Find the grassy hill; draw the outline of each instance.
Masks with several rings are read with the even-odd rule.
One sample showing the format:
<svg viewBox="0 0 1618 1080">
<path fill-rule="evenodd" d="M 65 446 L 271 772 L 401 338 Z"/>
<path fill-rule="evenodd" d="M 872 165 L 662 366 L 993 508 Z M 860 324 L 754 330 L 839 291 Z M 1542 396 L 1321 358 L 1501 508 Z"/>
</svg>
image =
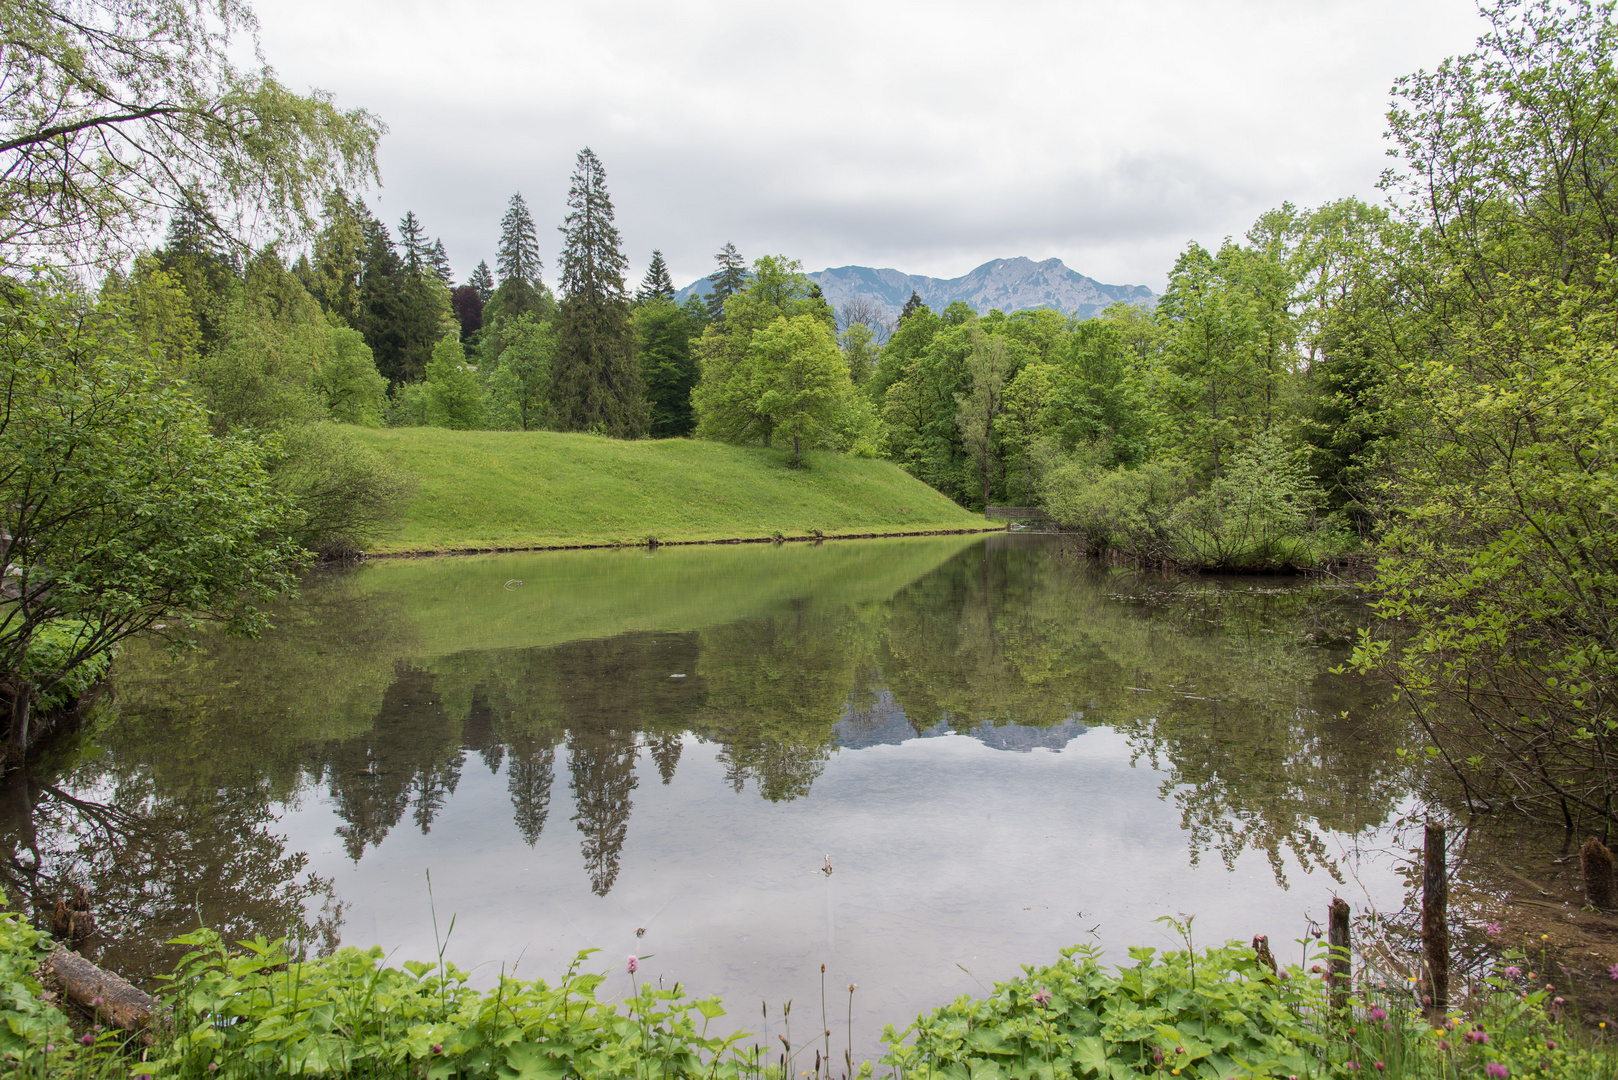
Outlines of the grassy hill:
<svg viewBox="0 0 1618 1080">
<path fill-rule="evenodd" d="M 353 434 L 413 476 L 420 487 L 400 529 L 370 549 L 375 554 L 646 542 L 652 535 L 665 542 L 804 536 L 820 529 L 826 536 L 989 528 L 987 522 L 887 462 L 823 453 L 809 455 L 807 469 L 788 469 L 782 452 L 684 439 L 626 442 L 596 436 L 542 432 L 451 431 L 433 428 L 353 429 Z"/>
</svg>

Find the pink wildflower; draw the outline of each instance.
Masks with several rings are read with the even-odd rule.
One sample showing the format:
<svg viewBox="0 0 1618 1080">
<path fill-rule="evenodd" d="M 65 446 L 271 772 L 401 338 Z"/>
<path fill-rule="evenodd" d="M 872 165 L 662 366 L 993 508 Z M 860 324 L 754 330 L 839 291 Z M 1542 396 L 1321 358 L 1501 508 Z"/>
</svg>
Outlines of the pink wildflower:
<svg viewBox="0 0 1618 1080">
<path fill-rule="evenodd" d="M 1498 937 L 1503 931 L 1499 922 L 1491 922 L 1484 927 L 1487 934 L 1494 937 Z"/>
<path fill-rule="evenodd" d="M 638 958 L 631 954 L 628 958 L 626 967 L 629 974 L 634 975 L 638 970 Z"/>
<path fill-rule="evenodd" d="M 1032 999 L 1037 1005 L 1042 1007 L 1048 1004 L 1051 999 L 1051 995 L 1048 990 L 1042 988 L 1033 995 Z"/>
<path fill-rule="evenodd" d="M 1506 1080 L 1509 1076 L 1509 1071 L 1506 1065 L 1499 1063 L 1492 1062 L 1485 1065 L 1485 1075 L 1496 1080 Z"/>
<path fill-rule="evenodd" d="M 1373 1007 L 1368 1014 L 1368 1018 L 1372 1021 L 1381 1021 L 1385 1019 L 1387 1015 L 1386 1011 L 1379 1007 Z"/>
<path fill-rule="evenodd" d="M 1523 975 L 1521 968 L 1514 965 L 1505 968 L 1503 974 L 1509 978 L 1519 978 Z M 1618 970 L 1618 964 L 1615 964 L 1613 969 Z M 1618 978 L 1618 975 L 1614 975 L 1614 978 Z"/>
</svg>

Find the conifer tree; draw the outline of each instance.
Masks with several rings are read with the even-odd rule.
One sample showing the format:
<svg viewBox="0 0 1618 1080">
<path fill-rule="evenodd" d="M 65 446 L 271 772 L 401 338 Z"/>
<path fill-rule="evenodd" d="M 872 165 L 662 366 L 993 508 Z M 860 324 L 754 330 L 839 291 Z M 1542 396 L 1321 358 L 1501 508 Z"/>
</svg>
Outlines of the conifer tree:
<svg viewBox="0 0 1618 1080">
<path fill-rule="evenodd" d="M 453 272 L 448 259 L 446 250 L 441 239 L 436 239 L 433 246 L 428 255 L 428 264 L 439 281 L 446 287 L 452 287 L 454 283 Z"/>
<path fill-rule="evenodd" d="M 418 272 L 428 265 L 430 258 L 430 249 L 426 241 L 425 231 L 420 221 L 410 210 L 399 223 L 400 242 L 403 249 L 403 259 L 406 269 L 412 272 Z"/>
<path fill-rule="evenodd" d="M 357 297 L 357 326 L 372 351 L 378 370 L 392 382 L 404 380 L 403 337 L 400 316 L 404 274 L 404 267 L 388 229 L 370 213 L 363 203 L 356 202 L 354 209 L 358 218 L 363 241 Z"/>
<path fill-rule="evenodd" d="M 466 283 L 475 290 L 482 304 L 486 304 L 492 299 L 495 289 L 494 281 L 487 262 L 481 260 Z"/>
<path fill-rule="evenodd" d="M 501 221 L 501 230 L 497 254 L 497 270 L 502 285 L 515 280 L 522 282 L 535 289 L 540 286 L 542 267 L 534 222 L 520 192 L 511 197 L 507 210 Z"/>
<path fill-rule="evenodd" d="M 568 196 L 569 211 L 560 230 L 565 235 L 561 267 L 562 300 L 556 318 L 557 351 L 553 369 L 555 403 L 563 430 L 599 430 L 618 438 L 634 438 L 645 434 L 648 418 L 642 374 L 635 355 L 635 341 L 624 281 L 627 262 L 621 250 L 603 165 L 588 147 L 579 153 Z"/>
<path fill-rule="evenodd" d="M 651 261 L 635 299 L 641 303 L 656 300 L 672 302 L 676 293 L 661 251 L 654 248 Z"/>
<path fill-rule="evenodd" d="M 905 303 L 899 317 L 898 321 L 901 325 L 906 319 L 917 311 L 926 307 L 916 291 L 914 289 L 911 296 Z"/>
<path fill-rule="evenodd" d="M 708 278 L 712 287 L 707 300 L 708 318 L 716 321 L 724 317 L 724 300 L 729 296 L 739 292 L 746 286 L 747 278 L 746 263 L 733 244 L 728 241 L 714 257 L 720 268 Z"/>
</svg>

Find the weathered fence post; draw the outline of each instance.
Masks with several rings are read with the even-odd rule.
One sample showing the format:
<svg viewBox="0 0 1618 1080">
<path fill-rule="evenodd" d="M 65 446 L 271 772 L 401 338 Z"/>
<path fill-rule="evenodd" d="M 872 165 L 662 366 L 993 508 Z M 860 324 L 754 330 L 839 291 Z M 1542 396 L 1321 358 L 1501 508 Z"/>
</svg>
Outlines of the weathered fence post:
<svg viewBox="0 0 1618 1080">
<path fill-rule="evenodd" d="M 1425 827 L 1422 915 L 1422 931 L 1427 991 L 1423 1004 L 1432 1019 L 1447 1012 L 1449 983 L 1449 933 L 1447 923 L 1447 875 L 1444 826 L 1429 821 Z"/>
<path fill-rule="evenodd" d="M 1339 897 L 1333 899 L 1329 907 L 1328 934 L 1330 953 L 1328 968 L 1333 1008 L 1340 1009 L 1346 1008 L 1351 981 L 1350 905 Z"/>
</svg>

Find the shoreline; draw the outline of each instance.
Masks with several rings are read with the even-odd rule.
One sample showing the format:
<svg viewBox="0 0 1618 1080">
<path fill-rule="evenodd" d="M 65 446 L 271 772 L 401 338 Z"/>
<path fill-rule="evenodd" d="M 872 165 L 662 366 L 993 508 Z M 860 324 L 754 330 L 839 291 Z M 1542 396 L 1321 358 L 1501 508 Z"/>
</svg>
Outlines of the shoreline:
<svg viewBox="0 0 1618 1080">
<path fill-rule="evenodd" d="M 865 532 L 811 533 L 800 535 L 777 535 L 665 540 L 652 536 L 638 541 L 596 541 L 418 548 L 395 551 L 361 553 L 361 561 L 554 551 L 601 550 L 646 547 L 650 548 L 684 546 L 789 543 L 957 535 L 991 534 L 1010 531 L 1010 523 L 989 527 Z"/>
</svg>

